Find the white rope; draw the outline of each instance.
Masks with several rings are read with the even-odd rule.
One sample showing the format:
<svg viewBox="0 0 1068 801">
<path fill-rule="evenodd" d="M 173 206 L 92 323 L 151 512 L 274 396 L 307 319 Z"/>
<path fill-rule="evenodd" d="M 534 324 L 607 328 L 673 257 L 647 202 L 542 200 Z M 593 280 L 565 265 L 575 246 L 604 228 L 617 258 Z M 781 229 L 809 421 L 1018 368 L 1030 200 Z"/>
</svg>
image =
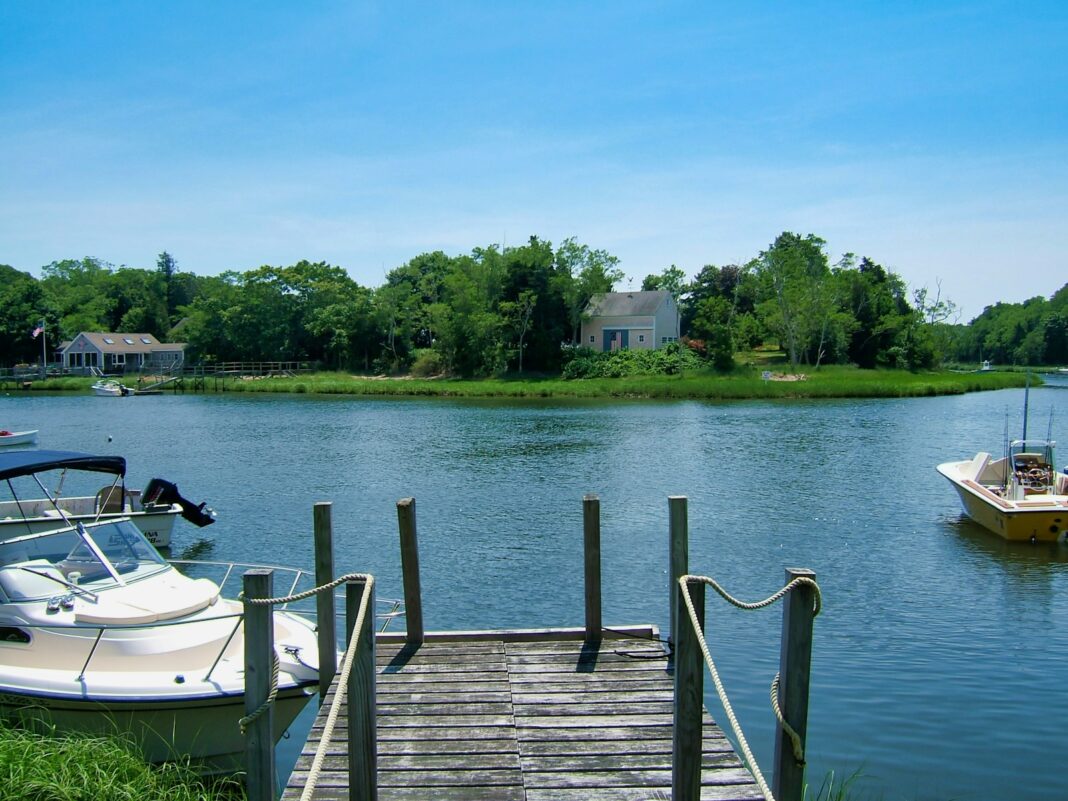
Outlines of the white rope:
<svg viewBox="0 0 1068 801">
<path fill-rule="evenodd" d="M 238 596 L 241 601 L 250 605 L 271 605 L 288 603 L 303 599 L 322 592 L 331 590 L 343 583 L 354 580 L 366 580 L 369 588 L 373 583 L 373 578 L 367 574 L 348 573 L 330 582 L 296 594 L 274 598 L 245 598 L 243 592 Z M 246 733 L 248 726 L 266 712 L 275 700 L 278 692 L 279 660 L 276 651 L 272 656 L 272 671 L 268 695 L 264 702 L 250 714 L 239 719 L 238 725 L 242 735 Z M 365 590 L 364 600 L 362 601 L 357 625 L 362 625 L 368 595 Z M 358 639 L 358 634 L 353 640 L 353 645 Z"/>
<path fill-rule="evenodd" d="M 763 608 L 772 604 L 800 585 L 808 585 L 813 587 L 815 591 L 814 616 L 819 614 L 821 607 L 821 596 L 819 588 L 815 581 L 808 577 L 797 577 L 772 596 L 762 601 L 751 603 L 742 602 L 730 595 L 713 579 L 701 576 L 685 575 L 678 579 L 689 617 L 711 675 L 713 682 L 739 746 L 759 788 L 767 801 L 776 801 L 753 755 L 728 698 L 697 617 L 688 586 L 689 582 L 699 582 L 710 586 L 722 597 L 730 603 L 742 609 L 753 610 Z M 777 690 L 778 676 L 772 686 Z M 777 703 L 772 706 L 777 709 Z M 797 752 L 795 745 L 795 757 Z"/>
<path fill-rule="evenodd" d="M 357 573 L 349 573 L 337 578 L 330 582 L 295 594 L 274 598 L 245 598 L 243 592 L 238 595 L 238 599 L 253 605 L 270 605 L 290 603 L 310 597 L 321 592 L 331 590 L 344 583 L 354 580 L 362 580 L 368 578 L 367 574 Z"/>
<path fill-rule="evenodd" d="M 345 699 L 349 677 L 367 612 L 374 582 L 373 576 L 362 574 L 349 574 L 350 577 L 357 577 L 366 580 L 366 585 L 353 629 L 353 635 L 344 656 L 344 662 L 320 741 L 317 747 L 309 773 L 300 801 L 309 801 L 315 789 L 329 745 L 331 744 L 333 732 L 341 707 Z M 355 733 L 349 732 L 350 738 Z"/>
<path fill-rule="evenodd" d="M 268 710 L 275 700 L 278 691 L 279 660 L 276 652 L 272 654 L 272 671 L 268 696 L 262 704 L 250 714 L 239 719 L 238 724 L 241 734 L 245 735 L 249 725 L 257 719 Z"/>
</svg>

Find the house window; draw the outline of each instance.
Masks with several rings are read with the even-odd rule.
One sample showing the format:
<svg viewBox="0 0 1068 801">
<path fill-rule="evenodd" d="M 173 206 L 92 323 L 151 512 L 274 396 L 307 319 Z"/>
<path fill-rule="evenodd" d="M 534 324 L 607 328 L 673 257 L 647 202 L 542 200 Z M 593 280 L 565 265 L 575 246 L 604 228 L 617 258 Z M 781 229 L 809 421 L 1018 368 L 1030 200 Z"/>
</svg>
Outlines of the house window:
<svg viewBox="0 0 1068 801">
<path fill-rule="evenodd" d="M 645 336 L 640 334 L 638 337 L 638 341 L 641 343 L 644 343 L 645 341 Z"/>
<path fill-rule="evenodd" d="M 591 334 L 589 338 L 590 343 L 594 343 L 595 341 L 595 335 L 593 335 Z"/>
<path fill-rule="evenodd" d="M 124 338 L 123 340 L 126 344 L 131 345 L 135 344 L 131 338 L 130 338 Z"/>
<path fill-rule="evenodd" d="M 103 340 L 105 343 L 110 345 L 114 344 L 114 340 L 112 338 L 108 337 L 104 337 Z"/>
<path fill-rule="evenodd" d="M 119 353 L 121 354 L 112 354 L 112 363 L 115 365 L 125 365 L 126 361 L 125 354 Z"/>
<path fill-rule="evenodd" d="M 142 344 L 151 345 L 153 341 L 149 338 L 145 337 L 140 337 Z"/>
</svg>

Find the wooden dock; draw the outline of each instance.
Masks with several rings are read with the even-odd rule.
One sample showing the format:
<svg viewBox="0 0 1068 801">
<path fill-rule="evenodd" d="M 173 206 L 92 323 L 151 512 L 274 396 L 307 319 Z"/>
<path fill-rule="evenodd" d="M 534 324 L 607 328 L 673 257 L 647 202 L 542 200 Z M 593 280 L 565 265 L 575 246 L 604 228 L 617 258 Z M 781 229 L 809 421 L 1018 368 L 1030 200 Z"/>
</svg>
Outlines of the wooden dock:
<svg viewBox="0 0 1068 801">
<path fill-rule="evenodd" d="M 653 627 L 630 627 L 625 638 L 586 643 L 581 630 L 428 634 L 421 645 L 405 644 L 403 635 L 379 635 L 376 646 L 377 768 L 379 801 L 647 801 L 671 798 L 672 764 L 673 672 Z M 751 773 L 741 764 L 728 740 L 704 710 L 701 799 L 762 799 Z M 317 799 L 349 799 L 346 716 L 344 709 L 313 797 Z M 282 801 L 299 800 L 323 727 L 335 680 L 285 790 Z"/>
</svg>

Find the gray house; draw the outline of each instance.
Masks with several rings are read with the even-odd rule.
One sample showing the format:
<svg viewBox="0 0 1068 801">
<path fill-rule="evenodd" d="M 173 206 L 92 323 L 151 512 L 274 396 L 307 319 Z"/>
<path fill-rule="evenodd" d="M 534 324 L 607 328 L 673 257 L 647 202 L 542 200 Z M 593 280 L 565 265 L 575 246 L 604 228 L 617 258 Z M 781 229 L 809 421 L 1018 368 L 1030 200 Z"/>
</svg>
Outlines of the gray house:
<svg viewBox="0 0 1068 801">
<path fill-rule="evenodd" d="M 623 349 L 654 349 L 678 340 L 680 327 L 679 309 L 669 291 L 637 291 L 633 292 L 613 292 L 594 295 L 584 313 L 581 328 L 581 345 L 600 351 Z"/>
<path fill-rule="evenodd" d="M 184 360 L 185 343 L 161 343 L 150 334 L 134 333 L 81 332 L 72 341 L 63 344 L 60 353 L 63 367 L 77 371 L 81 369 L 87 372 L 94 368 L 106 373 L 144 370 L 161 370 L 180 367 Z"/>
</svg>

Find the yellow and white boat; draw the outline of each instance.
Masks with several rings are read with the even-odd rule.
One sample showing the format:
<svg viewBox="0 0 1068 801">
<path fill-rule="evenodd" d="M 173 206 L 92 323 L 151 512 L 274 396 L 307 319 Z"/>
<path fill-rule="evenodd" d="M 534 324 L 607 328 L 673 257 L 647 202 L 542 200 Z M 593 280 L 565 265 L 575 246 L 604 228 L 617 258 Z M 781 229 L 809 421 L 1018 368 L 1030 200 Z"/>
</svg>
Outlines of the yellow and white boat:
<svg viewBox="0 0 1068 801">
<path fill-rule="evenodd" d="M 981 452 L 971 459 L 940 464 L 936 469 L 950 481 L 960 498 L 965 513 L 977 523 L 1010 541 L 1051 542 L 1066 542 L 1068 535 L 1068 469 L 1058 473 L 1055 468 L 1054 442 L 1050 440 L 1016 440 L 1010 443 L 1007 456 L 994 461 L 989 453 Z"/>
</svg>

